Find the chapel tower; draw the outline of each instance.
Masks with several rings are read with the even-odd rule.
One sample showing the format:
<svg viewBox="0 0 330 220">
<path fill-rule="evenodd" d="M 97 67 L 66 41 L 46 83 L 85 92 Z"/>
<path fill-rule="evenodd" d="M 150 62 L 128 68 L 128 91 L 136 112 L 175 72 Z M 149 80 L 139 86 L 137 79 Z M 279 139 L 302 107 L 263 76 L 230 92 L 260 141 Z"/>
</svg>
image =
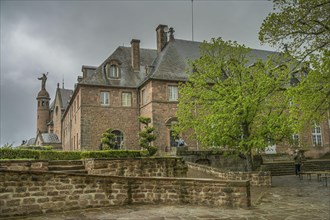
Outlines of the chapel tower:
<svg viewBox="0 0 330 220">
<path fill-rule="evenodd" d="M 38 78 L 38 80 L 41 80 L 41 90 L 40 90 L 36 99 L 37 99 L 37 129 L 36 131 L 38 135 L 39 131 L 41 133 L 46 133 L 48 132 L 47 123 L 49 122 L 50 118 L 49 103 L 50 99 L 49 94 L 46 90 L 45 86 L 46 86 L 47 75 L 48 73 L 47 74 L 43 74 L 42 77 Z"/>
</svg>

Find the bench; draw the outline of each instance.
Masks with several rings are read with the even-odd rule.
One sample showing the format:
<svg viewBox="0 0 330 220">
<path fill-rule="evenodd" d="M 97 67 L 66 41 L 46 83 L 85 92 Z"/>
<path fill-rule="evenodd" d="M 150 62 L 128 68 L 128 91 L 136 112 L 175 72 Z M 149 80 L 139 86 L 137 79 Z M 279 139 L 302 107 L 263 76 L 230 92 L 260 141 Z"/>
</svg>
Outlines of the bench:
<svg viewBox="0 0 330 220">
<path fill-rule="evenodd" d="M 308 171 L 304 171 L 306 172 L 299 172 L 299 176 L 300 180 L 302 180 L 304 175 L 306 175 L 306 176 L 311 182 L 311 176 L 314 174 L 316 174 L 316 172 Z"/>
<path fill-rule="evenodd" d="M 314 173 L 317 177 L 317 180 L 323 182 L 323 185 L 327 186 L 328 185 L 328 181 L 330 178 L 330 171 L 306 171 L 304 172 L 300 172 L 299 175 L 300 180 L 302 180 L 304 175 L 306 175 L 306 176 L 308 180 L 309 178 L 310 182 L 312 177 L 311 177 Z"/>
</svg>

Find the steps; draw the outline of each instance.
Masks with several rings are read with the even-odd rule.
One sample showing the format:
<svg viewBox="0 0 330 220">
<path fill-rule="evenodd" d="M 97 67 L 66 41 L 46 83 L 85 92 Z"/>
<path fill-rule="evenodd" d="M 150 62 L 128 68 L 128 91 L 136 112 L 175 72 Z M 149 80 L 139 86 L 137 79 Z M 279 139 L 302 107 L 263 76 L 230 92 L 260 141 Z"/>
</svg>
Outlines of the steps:
<svg viewBox="0 0 330 220">
<path fill-rule="evenodd" d="M 260 168 L 263 171 L 271 171 L 271 175 L 273 176 L 294 175 L 295 173 L 294 162 L 292 161 L 286 161 L 282 162 L 266 162 L 261 165 Z M 330 160 L 309 160 L 304 162 L 303 166 L 301 167 L 301 171 L 319 171 L 330 170 Z"/>
<path fill-rule="evenodd" d="M 82 160 L 63 160 L 53 161 L 55 160 L 49 162 L 48 166 L 49 172 L 64 173 L 73 173 L 82 174 L 86 174 L 88 173 L 85 169 L 85 167 Z"/>
</svg>

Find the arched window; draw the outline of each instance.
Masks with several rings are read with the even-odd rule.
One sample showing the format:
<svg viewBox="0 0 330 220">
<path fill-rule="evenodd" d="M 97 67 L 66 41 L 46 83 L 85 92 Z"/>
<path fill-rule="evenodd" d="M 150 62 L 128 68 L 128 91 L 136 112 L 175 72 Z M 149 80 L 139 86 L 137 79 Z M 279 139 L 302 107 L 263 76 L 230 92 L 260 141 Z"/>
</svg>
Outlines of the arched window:
<svg viewBox="0 0 330 220">
<path fill-rule="evenodd" d="M 106 64 L 104 69 L 106 74 L 107 78 L 119 78 L 120 76 L 120 62 L 117 60 L 112 60 Z"/>
</svg>

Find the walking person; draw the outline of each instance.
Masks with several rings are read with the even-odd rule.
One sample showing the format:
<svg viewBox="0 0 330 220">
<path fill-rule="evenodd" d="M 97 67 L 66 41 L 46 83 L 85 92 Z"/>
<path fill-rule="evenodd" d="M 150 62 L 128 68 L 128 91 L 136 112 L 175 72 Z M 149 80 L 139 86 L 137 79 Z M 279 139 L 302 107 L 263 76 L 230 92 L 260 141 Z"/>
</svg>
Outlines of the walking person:
<svg viewBox="0 0 330 220">
<path fill-rule="evenodd" d="M 295 173 L 297 175 L 299 175 L 300 171 L 301 173 L 301 169 L 303 158 L 303 156 L 301 152 L 297 149 L 296 150 L 294 156 Z"/>
</svg>

